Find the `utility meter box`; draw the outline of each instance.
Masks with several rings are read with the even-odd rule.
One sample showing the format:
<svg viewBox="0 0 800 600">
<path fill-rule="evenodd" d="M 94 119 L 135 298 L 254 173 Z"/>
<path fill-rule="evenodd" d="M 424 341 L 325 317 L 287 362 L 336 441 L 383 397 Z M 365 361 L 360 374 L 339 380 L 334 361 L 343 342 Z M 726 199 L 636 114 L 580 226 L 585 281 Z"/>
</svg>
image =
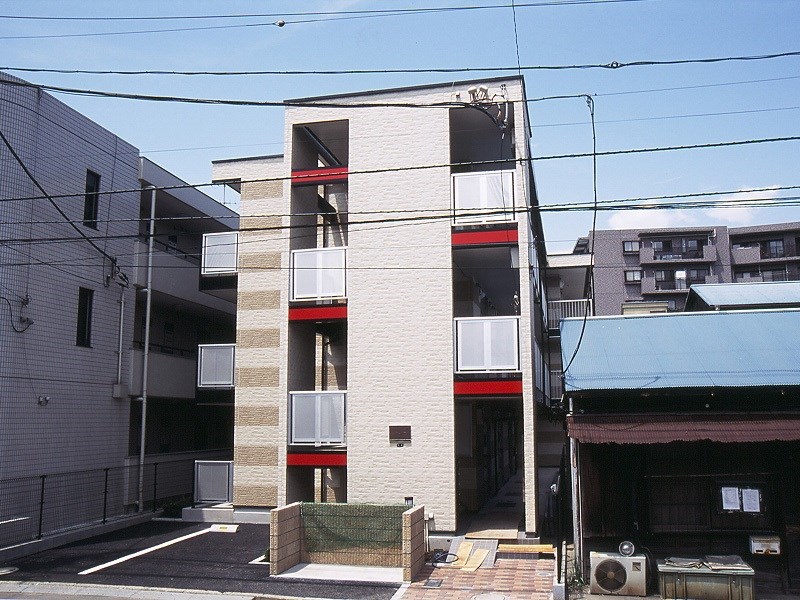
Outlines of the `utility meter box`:
<svg viewBox="0 0 800 600">
<path fill-rule="evenodd" d="M 776 535 L 770 535 L 768 536 L 750 536 L 749 540 L 750 544 L 750 550 L 751 554 L 760 555 L 781 555 L 780 542 L 780 537 Z"/>
</svg>

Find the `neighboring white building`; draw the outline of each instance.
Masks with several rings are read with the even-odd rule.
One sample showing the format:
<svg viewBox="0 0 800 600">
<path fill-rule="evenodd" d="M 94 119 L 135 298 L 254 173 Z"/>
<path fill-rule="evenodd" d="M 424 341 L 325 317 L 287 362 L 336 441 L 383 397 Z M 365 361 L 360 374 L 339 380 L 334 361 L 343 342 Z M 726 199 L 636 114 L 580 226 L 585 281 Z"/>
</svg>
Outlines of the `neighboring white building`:
<svg viewBox="0 0 800 600">
<path fill-rule="evenodd" d="M 134 147 L 47 94 L 0 73 L 0 130 L 21 161 L 0 141 L 0 377 L 0 520 L 16 523 L 0 530 L 0 547 L 115 514 L 136 510 L 142 355 L 150 193 L 141 187 L 186 184 L 146 159 Z M 157 192 L 147 438 L 148 463 L 161 462 L 164 481 L 178 480 L 165 463 L 182 459 L 183 493 L 191 493 L 191 459 L 197 456 L 230 457 L 233 402 L 222 393 L 196 390 L 197 343 L 234 342 L 235 303 L 198 291 L 202 232 L 237 229 L 238 215 L 192 187 Z M 103 512 L 104 469 L 110 469 Z M 158 497 L 178 492 L 162 484 Z M 77 501 L 87 509 L 70 508 Z"/>
<path fill-rule="evenodd" d="M 227 182 L 241 193 L 241 226 L 238 253 L 238 284 L 234 504 L 241 507 L 270 507 L 300 500 L 425 504 L 431 531 L 456 531 L 460 514 L 480 508 L 515 472 L 524 474 L 525 531 L 538 532 L 535 438 L 537 401 L 545 398 L 548 373 L 541 346 L 546 329 L 542 317 L 544 245 L 540 221 L 529 208 L 537 205 L 528 141 L 530 133 L 522 78 L 509 77 L 288 101 L 285 113 L 285 154 L 218 161 L 213 166 L 213 180 Z M 453 103 L 436 109 L 390 106 L 394 104 Z M 375 103 L 372 108 L 348 108 L 346 104 Z"/>
</svg>

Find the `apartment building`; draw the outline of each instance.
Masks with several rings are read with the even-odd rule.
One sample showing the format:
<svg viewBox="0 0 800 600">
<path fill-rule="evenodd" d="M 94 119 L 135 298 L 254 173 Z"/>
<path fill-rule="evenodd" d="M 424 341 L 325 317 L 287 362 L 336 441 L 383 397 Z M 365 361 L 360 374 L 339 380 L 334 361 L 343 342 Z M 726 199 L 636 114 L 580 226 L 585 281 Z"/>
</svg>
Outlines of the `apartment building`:
<svg viewBox="0 0 800 600">
<path fill-rule="evenodd" d="M 683 311 L 690 286 L 697 284 L 749 281 L 787 281 L 800 279 L 800 222 L 735 228 L 718 226 L 641 230 L 599 230 L 577 241 L 573 254 L 589 254 L 592 247 L 594 251 L 594 315 L 610 315 L 642 311 Z"/>
<path fill-rule="evenodd" d="M 237 229 L 238 215 L 140 155 L 138 149 L 47 94 L 26 85 L 24 81 L 0 73 L 0 131 L 9 143 L 0 143 L 0 301 L 4 305 L 0 333 L 0 520 L 7 524 L 0 532 L 0 547 L 137 510 L 144 336 L 150 330 L 146 443 L 147 476 L 154 482 L 153 463 L 162 463 L 158 497 L 191 492 L 192 458 L 230 458 L 232 442 L 232 391 L 197 389 L 197 344 L 234 341 L 235 303 L 199 290 L 202 232 Z M 147 276 L 151 198 L 150 186 L 176 188 L 156 192 L 152 283 Z M 151 291 L 151 320 L 146 319 L 147 288 Z M 149 483 L 147 502 L 156 494 Z M 169 464 L 182 466 L 180 473 L 170 470 Z"/>
<path fill-rule="evenodd" d="M 524 474 L 525 531 L 537 533 L 535 429 L 537 399 L 544 399 L 548 372 L 543 347 L 543 236 L 540 222 L 529 209 L 537 204 L 528 143 L 530 135 L 522 78 L 513 77 L 402 88 L 287 101 L 284 154 L 215 161 L 212 176 L 241 192 L 241 228 L 238 247 L 238 292 L 234 450 L 234 505 L 242 507 L 272 507 L 299 500 L 425 504 L 430 531 L 456 531 L 461 515 L 477 510 L 516 473 Z"/>
</svg>

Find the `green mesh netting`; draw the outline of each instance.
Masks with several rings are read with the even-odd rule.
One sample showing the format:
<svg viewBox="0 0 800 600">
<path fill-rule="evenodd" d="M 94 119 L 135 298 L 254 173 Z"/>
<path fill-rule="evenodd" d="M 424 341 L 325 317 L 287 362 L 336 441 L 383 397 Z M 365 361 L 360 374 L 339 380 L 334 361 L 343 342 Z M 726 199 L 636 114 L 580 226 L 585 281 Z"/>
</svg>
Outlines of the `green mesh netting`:
<svg viewBox="0 0 800 600">
<path fill-rule="evenodd" d="M 330 503 L 301 503 L 301 511 L 303 526 L 304 546 L 305 552 L 337 552 L 355 550 L 369 550 L 382 549 L 387 552 L 396 549 L 399 554 L 402 550 L 402 514 L 409 508 L 404 505 L 340 504 Z"/>
</svg>

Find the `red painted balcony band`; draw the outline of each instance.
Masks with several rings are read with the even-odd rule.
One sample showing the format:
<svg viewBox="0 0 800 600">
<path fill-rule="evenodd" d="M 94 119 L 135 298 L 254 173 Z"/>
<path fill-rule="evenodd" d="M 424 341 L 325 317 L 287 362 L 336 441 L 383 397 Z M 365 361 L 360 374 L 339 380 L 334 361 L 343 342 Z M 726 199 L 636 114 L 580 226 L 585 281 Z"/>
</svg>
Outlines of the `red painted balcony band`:
<svg viewBox="0 0 800 600">
<path fill-rule="evenodd" d="M 347 305 L 336 305 L 334 306 L 296 307 L 289 307 L 289 321 L 324 321 L 341 320 L 347 318 Z"/>
<path fill-rule="evenodd" d="M 506 229 L 483 231 L 479 230 L 465 231 L 456 231 L 451 234 L 451 241 L 453 246 L 472 245 L 505 244 L 518 244 L 518 232 L 515 227 L 514 229 Z"/>
<path fill-rule="evenodd" d="M 348 177 L 348 166 L 343 167 L 321 168 L 316 169 L 292 171 L 292 185 L 296 186 L 309 185 L 318 185 L 322 184 L 347 181 Z"/>
<path fill-rule="evenodd" d="M 302 466 L 325 467 L 338 467 L 347 465 L 347 456 L 346 452 L 321 452 L 319 453 L 287 453 L 287 466 Z"/>
<path fill-rule="evenodd" d="M 504 379 L 506 380 L 486 380 L 454 381 L 454 395 L 522 395 L 522 380 L 512 380 Z"/>
</svg>

